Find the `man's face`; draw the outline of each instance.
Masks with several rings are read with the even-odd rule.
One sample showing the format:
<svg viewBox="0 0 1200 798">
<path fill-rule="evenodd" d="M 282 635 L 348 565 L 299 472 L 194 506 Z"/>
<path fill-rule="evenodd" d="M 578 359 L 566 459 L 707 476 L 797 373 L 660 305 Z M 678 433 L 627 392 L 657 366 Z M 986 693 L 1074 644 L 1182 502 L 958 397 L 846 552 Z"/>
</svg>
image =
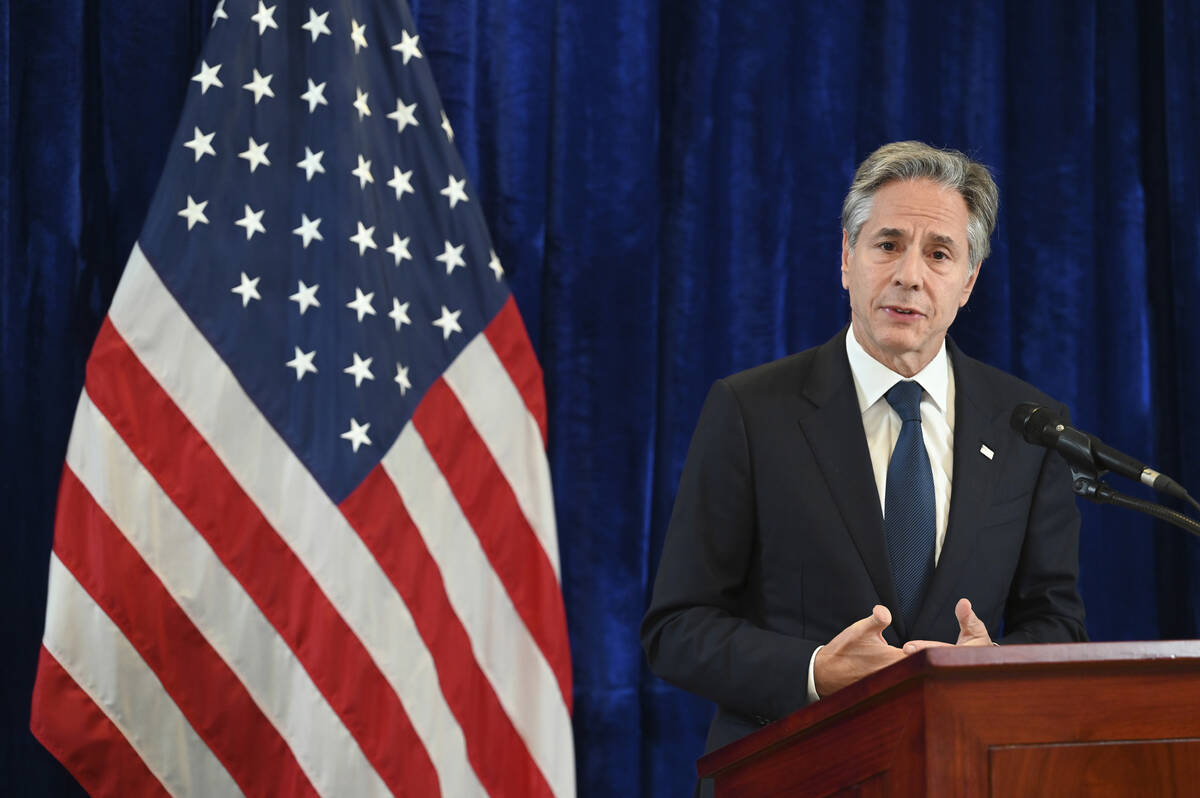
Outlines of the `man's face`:
<svg viewBox="0 0 1200 798">
<path fill-rule="evenodd" d="M 978 275 L 978 268 L 968 277 L 967 206 L 959 193 L 926 179 L 889 182 L 875 193 L 869 217 L 863 225 L 853 250 L 849 246 L 847 233 L 843 231 L 842 284 L 850 296 L 853 332 L 864 349 L 879 361 L 906 376 L 913 376 L 935 356 L 959 308 L 967 302 Z"/>
</svg>

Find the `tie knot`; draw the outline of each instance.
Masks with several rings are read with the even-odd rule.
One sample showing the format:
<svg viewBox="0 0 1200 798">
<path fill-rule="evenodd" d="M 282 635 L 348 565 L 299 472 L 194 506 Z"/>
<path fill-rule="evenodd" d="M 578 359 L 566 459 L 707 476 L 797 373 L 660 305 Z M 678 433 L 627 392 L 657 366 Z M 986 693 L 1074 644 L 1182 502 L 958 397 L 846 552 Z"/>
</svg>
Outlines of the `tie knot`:
<svg viewBox="0 0 1200 798">
<path fill-rule="evenodd" d="M 920 405 L 922 390 L 920 384 L 914 381 L 899 381 L 886 393 L 886 399 L 899 415 L 903 422 L 920 421 Z"/>
</svg>

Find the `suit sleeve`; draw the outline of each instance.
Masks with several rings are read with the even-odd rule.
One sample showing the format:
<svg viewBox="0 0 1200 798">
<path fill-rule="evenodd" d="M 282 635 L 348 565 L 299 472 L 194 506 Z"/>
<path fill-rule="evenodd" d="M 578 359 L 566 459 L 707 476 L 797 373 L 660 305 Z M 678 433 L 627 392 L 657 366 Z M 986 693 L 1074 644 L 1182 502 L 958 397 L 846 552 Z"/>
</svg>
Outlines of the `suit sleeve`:
<svg viewBox="0 0 1200 798">
<path fill-rule="evenodd" d="M 784 716 L 807 703 L 807 672 L 811 656 L 818 644 L 768 630 L 754 623 L 752 574 L 758 546 L 753 466 L 741 410 L 734 392 L 724 380 L 717 382 L 708 394 L 687 456 L 654 587 L 652 599 L 641 628 L 641 637 L 651 670 L 669 682 L 734 711 L 761 721 Z"/>
<path fill-rule="evenodd" d="M 1081 642 L 1087 640 L 1083 602 L 1077 590 L 1080 515 L 1072 488 L 1072 477 L 1067 463 L 1056 451 L 1048 450 L 1044 455 L 1032 498 L 1029 519 L 1018 565 L 1005 607 L 1005 635 L 999 642 L 1006 644 L 1062 642 Z M 1059 411 L 1064 418 L 1070 418 L 1064 406 Z"/>
</svg>

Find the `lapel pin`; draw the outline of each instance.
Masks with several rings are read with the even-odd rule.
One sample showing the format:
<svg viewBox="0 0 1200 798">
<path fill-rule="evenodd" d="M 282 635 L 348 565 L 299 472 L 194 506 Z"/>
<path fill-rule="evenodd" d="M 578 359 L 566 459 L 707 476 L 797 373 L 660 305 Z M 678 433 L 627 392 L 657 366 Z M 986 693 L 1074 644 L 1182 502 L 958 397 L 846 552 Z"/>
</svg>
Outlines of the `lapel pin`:
<svg viewBox="0 0 1200 798">
<path fill-rule="evenodd" d="M 994 456 L 994 451 L 990 447 L 985 444 L 981 444 L 980 449 L 980 453 L 990 460 L 992 460 Z"/>
</svg>

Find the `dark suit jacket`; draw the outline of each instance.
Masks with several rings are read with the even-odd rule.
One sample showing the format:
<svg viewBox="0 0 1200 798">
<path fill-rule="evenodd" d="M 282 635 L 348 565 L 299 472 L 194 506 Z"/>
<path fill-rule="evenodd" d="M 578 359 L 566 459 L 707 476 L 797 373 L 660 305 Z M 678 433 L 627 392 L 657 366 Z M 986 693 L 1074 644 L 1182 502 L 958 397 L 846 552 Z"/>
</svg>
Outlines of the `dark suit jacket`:
<svg viewBox="0 0 1200 798">
<path fill-rule="evenodd" d="M 706 401 L 686 459 L 650 606 L 642 625 L 642 641 L 652 670 L 662 678 L 718 704 L 705 750 L 713 750 L 807 703 L 807 671 L 814 649 L 869 613 L 874 603 L 896 608 L 877 490 L 844 341 L 845 330 L 822 346 L 716 381 Z M 966 356 L 948 340 L 956 387 L 953 478 L 948 526 L 943 548 L 923 605 L 911 629 L 898 617 L 883 635 L 894 646 L 913 638 L 953 642 L 959 633 L 953 605 L 964 596 L 1000 643 L 1086 640 L 1083 606 L 1077 591 L 1079 517 L 1066 464 L 1058 455 L 1025 443 L 1008 425 L 1013 406 L 1025 400 L 1050 405 L 1065 416 L 1066 409 L 1032 386 Z"/>
</svg>

